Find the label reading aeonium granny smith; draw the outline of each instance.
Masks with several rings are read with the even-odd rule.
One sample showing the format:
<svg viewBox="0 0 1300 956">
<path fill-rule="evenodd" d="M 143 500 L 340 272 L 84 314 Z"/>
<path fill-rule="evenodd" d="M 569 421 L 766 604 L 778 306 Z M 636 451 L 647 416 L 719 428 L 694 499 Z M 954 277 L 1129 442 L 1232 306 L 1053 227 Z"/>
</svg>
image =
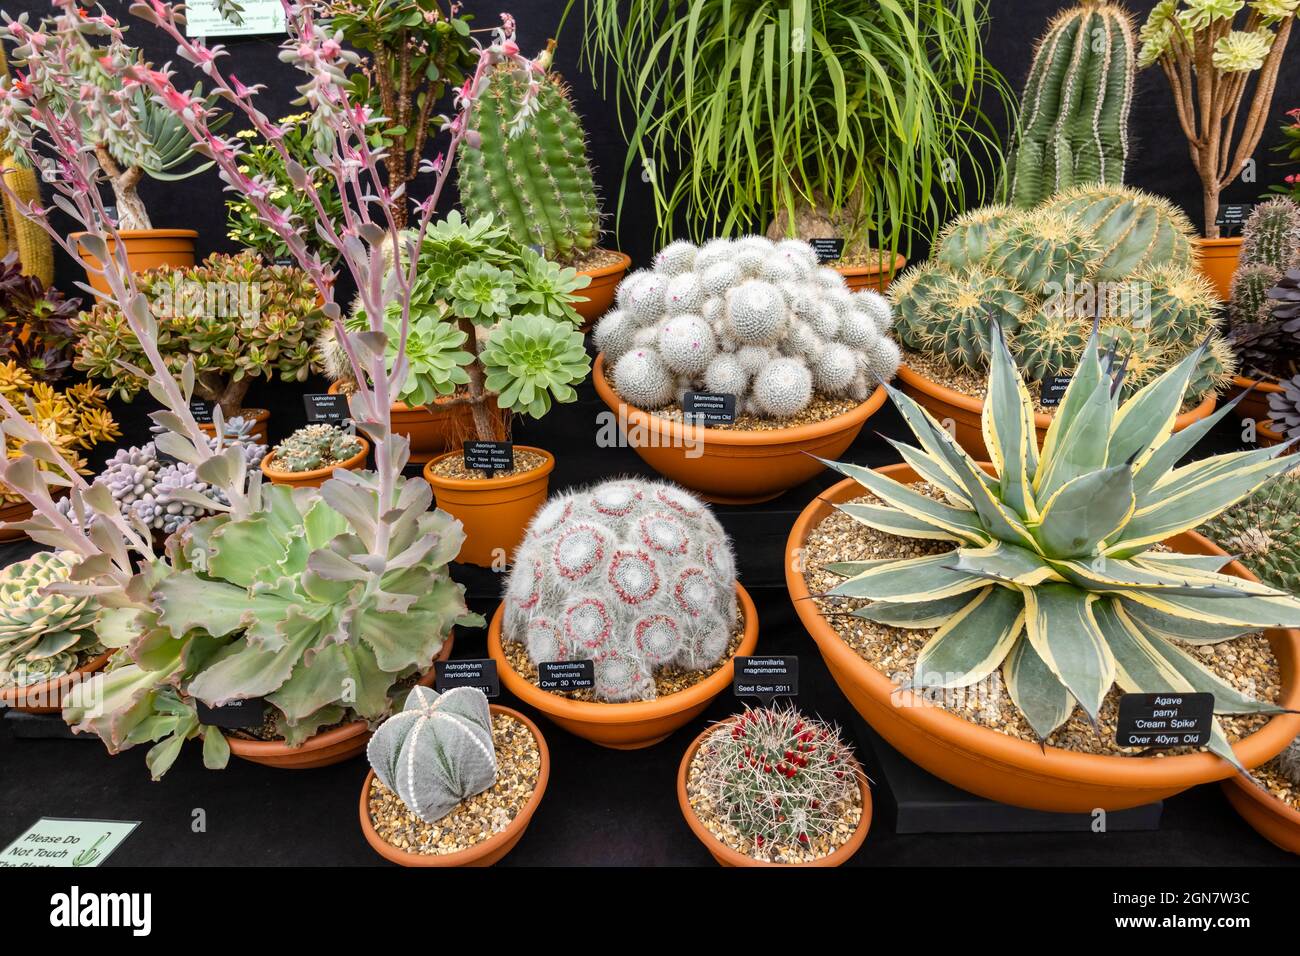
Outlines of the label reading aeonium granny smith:
<svg viewBox="0 0 1300 956">
<path fill-rule="evenodd" d="M 0 852 L 0 867 L 98 867 L 139 825 L 139 821 L 120 821 L 42 817 Z"/>
<path fill-rule="evenodd" d="M 1212 693 L 1161 692 L 1152 694 L 1130 693 L 1121 695 L 1117 723 L 1116 738 L 1120 746 L 1147 748 L 1199 747 L 1208 744 L 1212 728 L 1214 697 Z"/>
</svg>

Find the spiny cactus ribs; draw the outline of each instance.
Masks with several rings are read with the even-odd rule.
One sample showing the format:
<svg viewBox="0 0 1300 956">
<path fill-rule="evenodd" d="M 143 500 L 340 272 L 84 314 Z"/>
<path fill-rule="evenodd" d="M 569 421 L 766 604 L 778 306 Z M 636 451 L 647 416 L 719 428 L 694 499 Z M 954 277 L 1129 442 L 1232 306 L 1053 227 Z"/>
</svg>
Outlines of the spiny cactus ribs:
<svg viewBox="0 0 1300 956">
<path fill-rule="evenodd" d="M 851 752 L 832 726 L 805 716 L 788 704 L 747 710 L 731 721 L 719 725 L 702 743 L 693 761 L 706 791 L 724 819 L 750 841 L 759 856 L 778 851 L 783 846 L 809 847 L 818 836 L 832 833 L 858 784 Z"/>
<path fill-rule="evenodd" d="M 1286 197 L 1276 197 L 1256 207 L 1244 226 L 1241 258 L 1232 282 L 1228 312 L 1231 342 L 1241 360 L 1244 373 L 1252 377 L 1293 375 L 1300 367 L 1300 204 Z"/>
<path fill-rule="evenodd" d="M 653 269 L 631 273 L 619 286 L 616 307 L 597 323 L 593 339 L 610 367 L 615 389 L 630 404 L 650 411 L 680 400 L 688 389 L 734 394 L 741 413 L 781 419 L 793 417 L 807 408 L 816 394 L 864 401 L 880 382 L 894 377 L 900 353 L 888 334 L 893 321 L 887 301 L 875 292 L 850 293 L 839 273 L 819 265 L 810 245 L 796 239 L 776 242 L 753 236 L 737 240 L 712 240 L 699 247 L 683 241 L 673 242 L 657 255 Z"/>
<path fill-rule="evenodd" d="M 727 649 L 738 621 L 735 564 L 729 540 L 706 503 L 671 483 L 625 479 L 610 481 L 552 498 L 534 518 L 518 551 L 505 590 L 504 640 L 524 644 L 532 662 L 586 659 L 594 661 L 597 697 L 608 702 L 656 698 L 655 671 L 670 666 L 685 670 L 707 670 L 718 663 Z"/>
<path fill-rule="evenodd" d="M 1201 530 L 1208 537 L 1230 553 L 1238 555 L 1243 564 L 1267 584 L 1292 594 L 1300 594 L 1300 472 L 1293 472 L 1273 479 L 1249 497 L 1206 523 Z"/>
</svg>

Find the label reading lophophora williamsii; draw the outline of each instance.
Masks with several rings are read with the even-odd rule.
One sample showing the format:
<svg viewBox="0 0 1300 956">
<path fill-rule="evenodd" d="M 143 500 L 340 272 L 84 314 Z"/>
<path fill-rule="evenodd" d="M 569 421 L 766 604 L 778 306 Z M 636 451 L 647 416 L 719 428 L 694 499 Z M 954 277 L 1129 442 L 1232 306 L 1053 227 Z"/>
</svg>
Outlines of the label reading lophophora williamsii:
<svg viewBox="0 0 1300 956">
<path fill-rule="evenodd" d="M 350 411 L 347 397 L 341 394 L 319 393 L 312 393 L 303 396 L 306 415 L 306 420 L 310 423 L 323 423 L 338 424 L 350 419 Z"/>
</svg>

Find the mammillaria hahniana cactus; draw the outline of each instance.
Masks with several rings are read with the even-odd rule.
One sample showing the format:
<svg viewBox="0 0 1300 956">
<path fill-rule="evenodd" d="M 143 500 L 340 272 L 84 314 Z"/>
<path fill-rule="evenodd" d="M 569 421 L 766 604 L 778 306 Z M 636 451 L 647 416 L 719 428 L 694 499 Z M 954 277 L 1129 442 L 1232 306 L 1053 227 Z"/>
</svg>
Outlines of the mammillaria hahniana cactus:
<svg viewBox="0 0 1300 956">
<path fill-rule="evenodd" d="M 378 780 L 400 797 L 405 806 L 427 823 L 433 823 L 453 810 L 460 802 L 491 787 L 496 781 L 497 763 L 492 735 L 491 714 L 486 696 L 478 688 L 458 687 L 441 694 L 418 684 L 412 688 L 403 709 L 379 726 L 367 746 L 367 757 Z"/>
<path fill-rule="evenodd" d="M 100 606 L 92 596 L 49 592 L 48 586 L 70 582 L 72 569 L 79 563 L 79 557 L 70 553 L 50 551 L 9 565 L 0 571 L 0 688 L 13 685 L 21 687 L 67 674 L 78 667 L 80 652 L 100 646 L 92 628 Z"/>
<path fill-rule="evenodd" d="M 775 242 L 757 236 L 736 240 L 716 239 L 698 247 L 686 241 L 673 242 L 657 255 L 653 269 L 634 272 L 619 285 L 616 307 L 597 324 L 593 337 L 611 369 L 615 390 L 632 405 L 653 410 L 679 400 L 688 389 L 735 394 L 739 412 L 786 419 L 803 411 L 816 395 L 865 400 L 880 382 L 894 377 L 900 352 L 888 335 L 893 318 L 886 299 L 872 291 L 851 293 L 837 271 L 819 266 L 812 247 L 798 239 Z"/>
<path fill-rule="evenodd" d="M 505 593 L 504 640 L 524 644 L 532 662 L 593 659 L 597 697 L 608 702 L 656 698 L 654 671 L 667 665 L 695 671 L 716 665 L 728 647 L 739 616 L 735 591 L 735 565 L 729 539 L 705 503 L 672 483 L 625 479 L 609 481 L 552 498 L 534 518 L 517 552 Z"/>
</svg>

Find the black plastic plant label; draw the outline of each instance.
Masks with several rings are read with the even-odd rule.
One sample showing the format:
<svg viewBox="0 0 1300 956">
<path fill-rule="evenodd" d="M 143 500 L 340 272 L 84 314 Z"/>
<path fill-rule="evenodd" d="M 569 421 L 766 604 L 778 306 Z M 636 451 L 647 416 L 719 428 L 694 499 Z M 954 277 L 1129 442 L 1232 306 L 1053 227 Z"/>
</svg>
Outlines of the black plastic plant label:
<svg viewBox="0 0 1300 956">
<path fill-rule="evenodd" d="M 1208 744 L 1212 728 L 1214 697 L 1212 693 L 1163 692 L 1151 694 L 1127 693 L 1120 696 L 1116 735 L 1118 744 L 1123 747 L 1158 748 L 1199 747 Z"/>
<path fill-rule="evenodd" d="M 231 701 L 219 707 L 210 707 L 200 701 L 195 701 L 197 715 L 201 724 L 232 729 L 244 729 L 260 726 L 264 720 L 267 702 L 262 698 L 248 698 Z"/>
<path fill-rule="evenodd" d="M 490 659 L 471 659 L 435 661 L 435 690 L 440 693 L 458 687 L 474 687 L 482 691 L 489 698 L 499 697 L 500 689 L 496 660 Z"/>
<path fill-rule="evenodd" d="M 1221 227 L 1240 227 L 1244 225 L 1254 209 L 1254 203 L 1243 203 L 1225 204 L 1220 207 L 1216 219 L 1216 224 Z"/>
<path fill-rule="evenodd" d="M 794 697 L 798 695 L 799 677 L 798 656 L 736 656 L 734 660 L 733 693 L 739 697 L 757 697 L 764 706 L 768 705 L 777 697 Z"/>
<path fill-rule="evenodd" d="M 1057 407 L 1063 398 L 1071 380 L 1071 376 L 1049 376 L 1041 381 L 1040 400 L 1043 407 Z"/>
<path fill-rule="evenodd" d="M 736 395 L 727 393 L 711 393 L 688 391 L 683 395 L 683 417 L 697 424 L 709 425 L 726 424 L 734 424 L 736 416 Z"/>
<path fill-rule="evenodd" d="M 593 688 L 595 684 L 594 675 L 594 662 L 590 660 L 573 660 L 571 661 L 558 661 L 540 662 L 538 666 L 538 685 L 541 689 L 553 692 L 566 692 Z"/>
<path fill-rule="evenodd" d="M 202 399 L 196 398 L 191 398 L 189 405 L 190 414 L 198 424 L 213 424 L 213 407 L 212 403 Z"/>
<path fill-rule="evenodd" d="M 845 242 L 844 238 L 815 238 L 808 241 L 817 256 L 819 263 L 823 264 L 837 261 L 842 258 Z"/>
<path fill-rule="evenodd" d="M 515 468 L 513 442 L 483 441 L 466 441 L 463 445 L 464 465 L 467 470 L 482 471 L 511 471 Z"/>
<path fill-rule="evenodd" d="M 350 413 L 347 396 L 339 394 L 315 393 L 303 395 L 306 417 L 308 423 L 327 423 L 338 424 L 350 419 Z"/>
</svg>

